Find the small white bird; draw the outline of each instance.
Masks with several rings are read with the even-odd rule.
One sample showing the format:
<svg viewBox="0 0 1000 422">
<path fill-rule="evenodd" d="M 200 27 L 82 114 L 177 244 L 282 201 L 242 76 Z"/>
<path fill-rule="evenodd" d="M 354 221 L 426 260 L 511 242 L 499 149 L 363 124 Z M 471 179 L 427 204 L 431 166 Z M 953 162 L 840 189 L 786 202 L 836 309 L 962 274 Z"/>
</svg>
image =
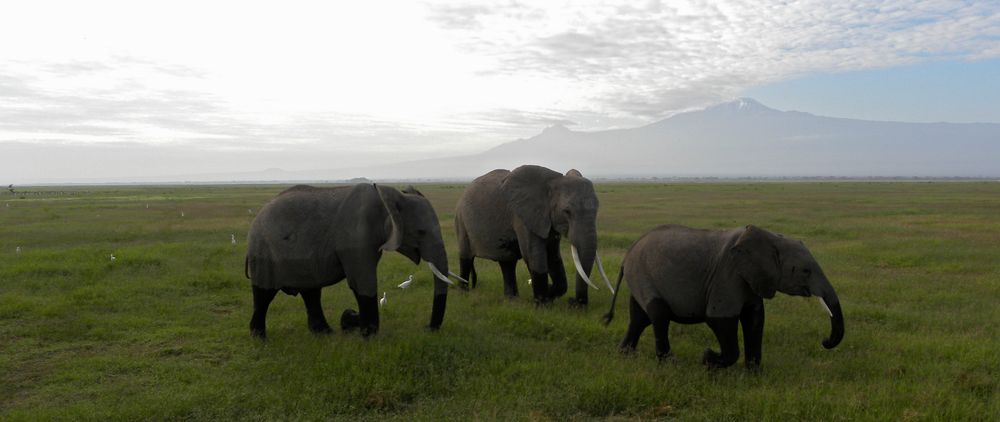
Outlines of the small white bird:
<svg viewBox="0 0 1000 422">
<path fill-rule="evenodd" d="M 181 210 L 180 216 L 183 217 L 185 216 L 185 213 L 182 211 Z"/>
<path fill-rule="evenodd" d="M 231 241 L 232 245 L 236 245 L 237 243 L 235 236 L 235 234 L 231 234 Z"/>
<path fill-rule="evenodd" d="M 413 280 L 413 275 L 411 274 L 405 281 L 398 285 L 398 288 L 403 289 L 405 289 L 409 287 Z"/>
<path fill-rule="evenodd" d="M 248 214 L 253 215 L 253 213 L 252 209 L 248 209 Z"/>
<path fill-rule="evenodd" d="M 529 285 L 532 285 L 532 280 L 530 277 L 527 281 L 528 286 Z"/>
<path fill-rule="evenodd" d="M 110 261 L 113 262 L 117 259 L 116 258 L 113 254 L 110 254 Z"/>
<path fill-rule="evenodd" d="M 148 209 L 149 208 L 149 204 L 147 204 L 149 203 L 145 204 L 145 208 Z"/>
<path fill-rule="evenodd" d="M 386 292 L 383 292 L 383 296 L 382 297 L 379 301 L 379 306 L 380 308 L 384 306 L 386 303 L 387 302 L 386 297 Z"/>
<path fill-rule="evenodd" d="M 19 255 L 20 255 L 22 251 L 20 246 L 17 246 L 16 249 L 16 254 Z"/>
</svg>

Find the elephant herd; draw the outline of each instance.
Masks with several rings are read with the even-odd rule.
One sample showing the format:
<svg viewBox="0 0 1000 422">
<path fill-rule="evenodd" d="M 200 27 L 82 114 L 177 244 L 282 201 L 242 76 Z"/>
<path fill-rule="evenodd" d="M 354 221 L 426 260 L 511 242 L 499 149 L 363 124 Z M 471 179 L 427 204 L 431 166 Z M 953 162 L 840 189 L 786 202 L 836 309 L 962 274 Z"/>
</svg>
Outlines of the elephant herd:
<svg viewBox="0 0 1000 422">
<path fill-rule="evenodd" d="M 455 217 L 460 275 L 450 271 L 437 215 L 424 194 L 410 187 L 402 191 L 374 184 L 321 188 L 299 185 L 281 192 L 258 212 L 249 230 L 245 274 L 251 281 L 254 306 L 249 328 L 252 337 L 265 338 L 267 308 L 279 291 L 303 297 L 309 329 L 317 333 L 332 332 L 321 307 L 321 288 L 346 280 L 357 301 L 358 311 L 347 309 L 341 316 L 341 328 L 346 331 L 358 329 L 366 338 L 379 330 L 379 305 L 376 269 L 383 251 L 397 251 L 417 264 L 425 260 L 434 277 L 433 302 L 429 328 L 436 331 L 443 323 L 449 286 L 476 287 L 478 278 L 473 259 L 480 258 L 496 261 L 502 272 L 505 296 L 517 297 L 516 261 L 525 260 L 535 303 L 547 304 L 568 291 L 567 275 L 560 253 L 560 241 L 565 237 L 570 245 L 575 275 L 575 296 L 569 299 L 571 306 L 587 306 L 588 287 L 597 288 L 589 278 L 595 264 L 614 297 L 604 324 L 612 321 L 618 290 L 611 286 L 597 253 L 597 217 L 599 202 L 591 182 L 574 169 L 562 174 L 540 166 L 525 165 L 512 170 L 494 170 L 474 180 L 459 199 Z M 738 327 L 742 325 L 746 368 L 754 369 L 760 365 L 764 317 L 763 298 L 772 298 L 776 292 L 800 296 L 817 296 L 831 317 L 831 334 L 822 344 L 827 348 L 838 346 L 844 335 L 844 322 L 838 296 L 820 267 L 803 243 L 750 225 L 732 230 L 705 230 L 667 224 L 653 229 L 634 242 L 624 257 L 616 282 L 628 281 L 630 323 L 618 349 L 624 353 L 633 351 L 644 329 L 653 325 L 656 354 L 661 359 L 671 355 L 668 333 L 669 323 L 707 323 L 717 338 L 721 351 L 705 350 L 702 363 L 710 367 L 728 367 L 739 358 Z"/>
</svg>

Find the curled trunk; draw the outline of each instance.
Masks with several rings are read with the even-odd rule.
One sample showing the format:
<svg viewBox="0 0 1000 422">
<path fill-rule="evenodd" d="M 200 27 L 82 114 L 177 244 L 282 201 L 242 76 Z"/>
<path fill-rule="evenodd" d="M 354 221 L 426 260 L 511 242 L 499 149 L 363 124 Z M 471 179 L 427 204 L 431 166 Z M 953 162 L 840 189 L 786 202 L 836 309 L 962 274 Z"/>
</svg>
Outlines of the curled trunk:
<svg viewBox="0 0 1000 422">
<path fill-rule="evenodd" d="M 831 320 L 831 332 L 829 337 L 825 339 L 822 343 L 825 348 L 830 349 L 834 348 L 842 341 L 844 334 L 844 319 L 839 299 L 835 291 L 827 280 L 823 280 L 823 284 L 818 295 L 821 301 L 828 310 Z"/>
<path fill-rule="evenodd" d="M 447 303 L 448 284 L 436 275 L 431 275 L 434 282 L 434 291 L 432 312 L 429 326 L 428 327 L 433 330 L 437 330 L 442 325 Z M 447 258 L 443 246 L 429 248 L 435 252 L 424 258 L 428 263 L 433 265 L 432 271 L 435 269 L 446 277 L 449 272 Z"/>
</svg>

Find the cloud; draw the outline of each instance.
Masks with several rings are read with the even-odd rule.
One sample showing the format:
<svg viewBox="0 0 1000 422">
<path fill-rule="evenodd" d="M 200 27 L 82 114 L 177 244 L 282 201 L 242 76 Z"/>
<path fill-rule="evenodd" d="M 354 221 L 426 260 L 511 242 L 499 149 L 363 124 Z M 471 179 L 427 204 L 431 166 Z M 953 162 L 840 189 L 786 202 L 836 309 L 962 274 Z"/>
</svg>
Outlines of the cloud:
<svg viewBox="0 0 1000 422">
<path fill-rule="evenodd" d="M 631 2 L 575 2 L 507 3 L 494 7 L 488 1 L 472 6 L 435 5 L 433 17 L 445 30 L 455 33 L 466 53 L 493 59 L 498 64 L 487 71 L 491 76 L 533 74 L 542 78 L 573 81 L 576 91 L 586 93 L 579 101 L 585 109 L 607 109 L 617 113 L 639 117 L 661 116 L 731 97 L 752 86 L 812 72 L 834 72 L 895 66 L 936 59 L 967 60 L 1000 57 L 1000 5 L 991 2 L 911 1 L 798 2 L 768 1 L 711 3 L 700 1 L 676 2 L 650 1 L 640 7 Z"/>
<path fill-rule="evenodd" d="M 240 150 L 238 165 L 249 171 L 272 158 L 288 165 L 339 167 L 346 161 L 411 159 L 478 152 L 499 143 L 536 134 L 542 126 L 561 124 L 585 131 L 639 126 L 673 114 L 734 97 L 751 87 L 817 72 L 839 72 L 938 61 L 980 60 L 1000 57 L 1000 5 L 995 2 L 909 1 L 648 1 L 505 1 L 398 3 L 389 15 L 382 5 L 340 2 L 297 8 L 263 8 L 243 3 L 185 4 L 158 9 L 89 3 L 53 17 L 47 7 L 26 3 L 10 17 L 0 17 L 0 39 L 23 39 L 0 54 L 0 143 L 60 145 L 73 144 L 157 145 L 225 161 Z M 178 32 L 173 23 L 184 20 L 187 26 Z M 184 154 L 159 154 L 166 159 Z"/>
</svg>

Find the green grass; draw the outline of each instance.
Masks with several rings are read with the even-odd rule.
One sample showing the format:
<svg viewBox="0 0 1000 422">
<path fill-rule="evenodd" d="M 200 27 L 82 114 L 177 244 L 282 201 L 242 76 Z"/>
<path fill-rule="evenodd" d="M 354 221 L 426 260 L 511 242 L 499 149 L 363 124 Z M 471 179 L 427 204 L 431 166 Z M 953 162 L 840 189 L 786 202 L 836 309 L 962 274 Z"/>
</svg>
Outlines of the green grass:
<svg viewBox="0 0 1000 422">
<path fill-rule="evenodd" d="M 828 351 L 819 346 L 830 325 L 816 301 L 780 295 L 768 302 L 762 373 L 748 374 L 739 366 L 711 372 L 699 364 L 702 349 L 717 346 L 706 325 L 672 325 L 675 360 L 659 364 L 653 354 L 652 330 L 647 330 L 634 356 L 619 356 L 616 347 L 628 323 L 626 300 L 619 300 L 615 322 L 606 328 L 599 322 L 611 300 L 606 291 L 592 292 L 590 309 L 571 310 L 564 300 L 541 310 L 532 305 L 525 266 L 519 265 L 522 298 L 505 301 L 497 264 L 479 260 L 480 287 L 470 292 L 452 291 L 443 329 L 427 333 L 432 294 L 429 272 L 396 254 L 386 255 L 378 271 L 388 294 L 379 335 L 367 341 L 354 334 L 310 335 L 301 299 L 279 294 L 269 315 L 269 340 L 264 344 L 248 338 L 251 293 L 243 272 L 244 238 L 254 212 L 282 186 L 43 188 L 21 195 L 0 194 L 0 420 L 71 419 L 188 419 L 567 420 L 574 419 L 789 420 L 997 420 L 1000 415 L 1000 183 L 850 183 L 599 184 L 601 254 L 609 273 L 616 276 L 623 254 L 634 239 L 658 224 L 677 223 L 700 227 L 730 228 L 752 223 L 805 241 L 837 288 L 846 318 L 846 338 L 838 348 Z M 421 186 L 436 207 L 455 268 L 453 209 L 463 185 Z M 333 326 L 344 308 L 357 308 L 345 284 L 324 289 L 324 308 Z M 393 287 L 412 273 L 417 281 L 405 292 Z"/>
</svg>

